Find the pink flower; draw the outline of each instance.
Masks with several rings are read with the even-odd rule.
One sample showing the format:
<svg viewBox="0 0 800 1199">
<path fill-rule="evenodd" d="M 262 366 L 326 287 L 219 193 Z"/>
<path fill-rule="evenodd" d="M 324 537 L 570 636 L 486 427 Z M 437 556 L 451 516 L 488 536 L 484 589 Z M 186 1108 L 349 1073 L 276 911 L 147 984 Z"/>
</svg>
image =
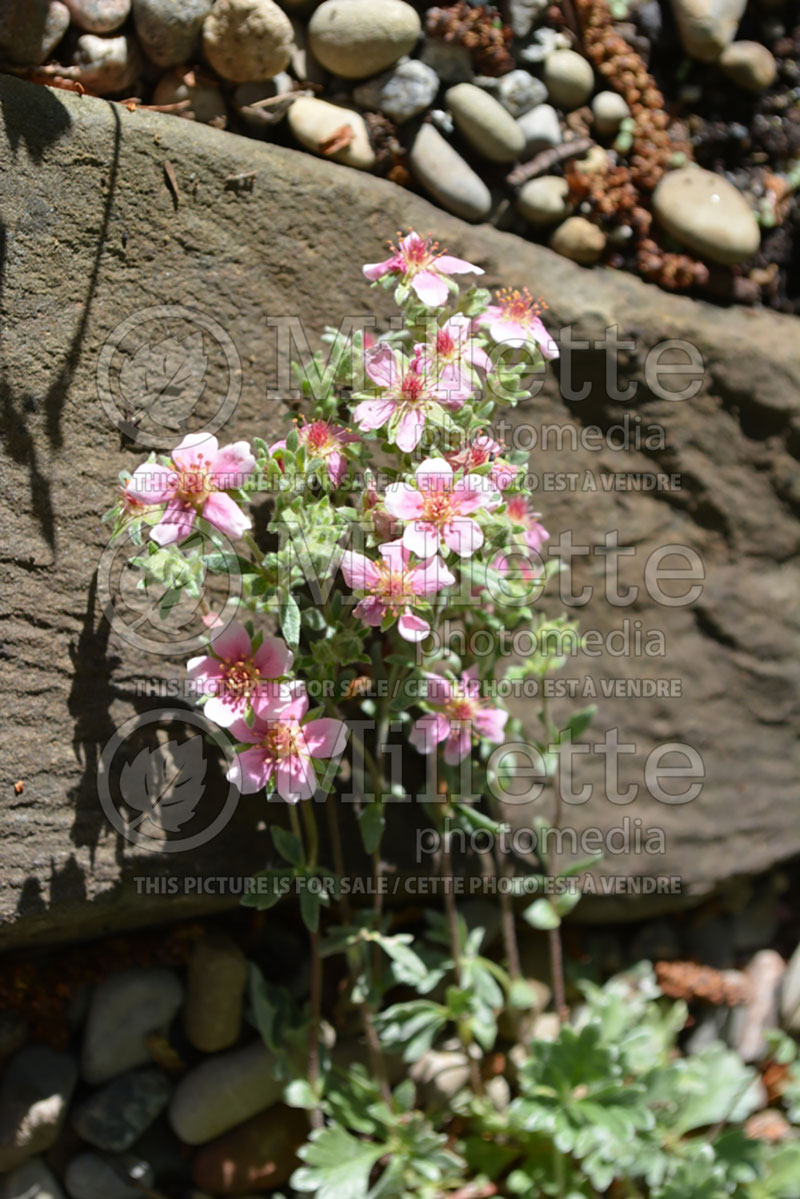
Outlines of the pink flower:
<svg viewBox="0 0 800 1199">
<path fill-rule="evenodd" d="M 502 446 L 486 434 L 478 434 L 464 449 L 446 454 L 446 458 L 454 468 L 469 472 L 487 462 L 491 463 L 489 477 L 496 488 L 501 491 L 506 489 L 517 475 L 520 468 L 501 457 Z"/>
<path fill-rule="evenodd" d="M 447 549 L 453 549 L 461 558 L 471 556 L 484 542 L 483 530 L 470 514 L 483 507 L 497 506 L 501 498 L 488 478 L 476 475 L 455 479 L 452 466 L 443 458 L 427 458 L 418 466 L 415 476 L 416 488 L 401 482 L 391 484 L 386 491 L 386 509 L 392 515 L 406 523 L 402 538 L 402 546 L 422 559 Z"/>
<path fill-rule="evenodd" d="M 477 380 L 471 367 L 479 367 L 486 371 L 491 370 L 491 361 L 483 348 L 475 343 L 472 321 L 462 314 L 457 313 L 438 329 L 434 346 L 416 346 L 420 355 L 422 369 L 437 376 L 442 402 L 458 408 L 475 393 Z"/>
<path fill-rule="evenodd" d="M 419 354 L 407 362 L 386 343 L 382 343 L 364 353 L 365 370 L 370 378 L 384 393 L 381 398 L 361 401 L 354 410 L 354 418 L 362 431 L 372 431 L 388 424 L 388 440 L 406 453 L 413 451 L 421 439 L 426 420 L 441 413 L 439 400 L 447 398 L 447 389 L 439 385 L 433 377 L 424 372 Z"/>
<path fill-rule="evenodd" d="M 375 562 L 358 553 L 348 551 L 343 555 L 341 566 L 346 582 L 354 591 L 366 593 L 355 608 L 355 614 L 368 625 L 375 627 L 382 625 L 385 619 L 397 620 L 399 633 L 405 640 L 415 642 L 423 640 L 430 631 L 430 624 L 413 611 L 418 600 L 435 594 L 456 581 L 441 559 L 435 557 L 412 568 L 408 566 L 410 553 L 400 542 L 394 541 L 380 546 L 382 561 Z"/>
<path fill-rule="evenodd" d="M 436 674 L 428 674 L 426 704 L 434 710 L 416 721 L 409 737 L 412 744 L 422 754 L 431 754 L 441 742 L 445 742 L 444 759 L 448 765 L 455 765 L 464 759 L 471 751 L 473 740 L 484 738 L 493 743 L 502 743 L 508 715 L 507 711 L 489 706 L 487 701 L 480 696 L 480 681 L 477 676 L 477 667 L 473 667 L 461 674 L 461 681 L 450 680 Z"/>
<path fill-rule="evenodd" d="M 287 705 L 283 700 L 270 697 L 258 699 L 258 714 L 251 728 L 242 718 L 230 727 L 231 735 L 239 741 L 253 747 L 239 752 L 227 776 L 244 795 L 264 790 L 273 776 L 278 794 L 286 801 L 292 803 L 313 797 L 317 788 L 314 760 L 340 757 L 346 747 L 347 727 L 344 722 L 331 718 L 321 718 L 302 725 L 302 719 L 308 711 L 309 702 L 302 683 L 294 686 L 294 698 Z"/>
<path fill-rule="evenodd" d="M 242 441 L 220 448 L 215 437 L 202 433 L 188 434 L 172 453 L 174 467 L 153 463 L 145 463 L 136 469 L 127 487 L 128 493 L 142 504 L 153 505 L 167 504 L 159 523 L 150 531 L 153 540 L 164 546 L 184 540 L 192 531 L 197 515 L 231 538 L 237 538 L 253 526 L 250 519 L 226 491 L 241 488 L 257 465 L 247 442 Z"/>
<path fill-rule="evenodd" d="M 528 502 L 523 495 L 515 495 L 508 499 L 506 507 L 506 513 L 513 522 L 524 527 L 523 540 L 528 547 L 538 553 L 549 538 L 549 533 L 539 522 L 539 513 L 532 512 L 529 507 Z"/>
<path fill-rule="evenodd" d="M 544 357 L 550 359 L 559 357 L 559 351 L 540 318 L 540 314 L 546 306 L 542 301 L 534 301 L 527 288 L 522 292 L 505 288 L 497 293 L 497 303 L 488 307 L 483 315 L 477 318 L 479 324 L 488 325 L 490 334 L 494 341 L 519 348 L 532 342 L 539 346 Z"/>
<path fill-rule="evenodd" d="M 255 651 L 250 636 L 243 625 L 235 622 L 213 637 L 209 648 L 211 653 L 190 659 L 187 665 L 187 672 L 195 689 L 202 695 L 210 696 L 204 706 L 204 714 L 220 726 L 229 727 L 236 721 L 245 718 L 248 709 L 261 695 L 276 699 L 286 694 L 286 687 L 276 681 L 287 674 L 293 663 L 293 654 L 279 637 L 266 637 Z"/>
<path fill-rule="evenodd" d="M 344 449 L 346 445 L 360 440 L 358 436 L 349 432 L 343 427 L 321 420 L 317 420 L 297 426 L 298 443 L 305 446 L 310 460 L 320 458 L 325 462 L 330 480 L 334 487 L 339 486 L 346 471 L 346 459 Z M 269 447 L 271 455 L 277 450 L 286 448 L 286 439 L 281 439 Z"/>
<path fill-rule="evenodd" d="M 392 256 L 381 263 L 363 265 L 363 273 L 368 280 L 374 281 L 388 274 L 399 274 L 405 283 L 411 287 L 423 304 L 429 307 L 439 307 L 447 302 L 450 290 L 446 277 L 456 274 L 473 273 L 482 276 L 483 270 L 464 260 L 439 252 L 438 243 L 421 237 L 415 231 L 409 231 L 408 235 L 401 239 L 397 248 L 391 242 Z"/>
</svg>

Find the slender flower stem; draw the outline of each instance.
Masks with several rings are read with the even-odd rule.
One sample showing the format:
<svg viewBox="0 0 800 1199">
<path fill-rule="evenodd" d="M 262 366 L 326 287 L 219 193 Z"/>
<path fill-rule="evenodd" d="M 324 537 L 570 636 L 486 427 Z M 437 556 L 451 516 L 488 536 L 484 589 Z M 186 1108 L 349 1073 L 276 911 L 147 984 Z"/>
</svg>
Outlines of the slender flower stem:
<svg viewBox="0 0 800 1199">
<path fill-rule="evenodd" d="M 308 1082 L 315 1096 L 319 1094 L 320 1067 L 319 1056 L 319 1039 L 322 999 L 322 962 L 319 950 L 319 930 L 309 930 L 311 966 L 310 999 L 310 1026 L 308 1056 Z M 303 821 L 306 829 L 307 847 L 304 842 L 296 805 L 289 806 L 292 828 L 303 849 L 303 861 L 307 871 L 316 868 L 318 852 L 318 837 L 312 801 L 306 801 L 303 805 Z M 311 1111 L 311 1123 L 314 1128 L 323 1128 L 324 1120 L 321 1109 L 317 1106 Z"/>
<path fill-rule="evenodd" d="M 556 928 L 548 930 L 548 935 L 554 1007 L 560 1021 L 565 1022 L 569 1016 L 569 1010 L 566 1000 L 566 993 L 561 929 L 560 924 Z M 557 766 L 553 781 L 554 795 L 554 813 L 552 827 L 554 833 L 559 829 L 562 816 L 562 801 Z M 554 744 L 556 730 L 550 719 L 547 696 L 543 695 L 541 719 L 545 729 L 545 733 L 548 744 Z M 544 861 L 546 872 L 549 877 L 554 877 L 550 857 Z"/>
</svg>

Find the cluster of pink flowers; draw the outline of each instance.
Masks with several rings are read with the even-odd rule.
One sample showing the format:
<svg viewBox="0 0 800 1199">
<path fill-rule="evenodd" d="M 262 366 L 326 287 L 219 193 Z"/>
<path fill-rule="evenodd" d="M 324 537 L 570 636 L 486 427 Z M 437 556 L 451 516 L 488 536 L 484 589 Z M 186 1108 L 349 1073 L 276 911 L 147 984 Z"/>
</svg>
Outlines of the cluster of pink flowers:
<svg viewBox="0 0 800 1199">
<path fill-rule="evenodd" d="M 502 743 L 508 714 L 505 710 L 490 706 L 487 700 L 481 697 L 481 685 L 476 666 L 462 673 L 460 680 L 451 680 L 434 673 L 428 673 L 425 705 L 430 711 L 416 721 L 408 739 L 419 752 L 426 755 L 434 752 L 440 743 L 444 742 L 444 760 L 449 765 L 456 765 L 472 751 L 473 740 L 484 738 L 493 743 Z"/>
</svg>

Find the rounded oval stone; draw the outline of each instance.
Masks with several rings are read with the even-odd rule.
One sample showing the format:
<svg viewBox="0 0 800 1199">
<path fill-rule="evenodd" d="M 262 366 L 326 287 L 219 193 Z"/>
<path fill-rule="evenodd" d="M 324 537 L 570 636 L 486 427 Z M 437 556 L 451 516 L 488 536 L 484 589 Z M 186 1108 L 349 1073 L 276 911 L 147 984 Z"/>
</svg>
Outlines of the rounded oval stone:
<svg viewBox="0 0 800 1199">
<path fill-rule="evenodd" d="M 731 265 L 743 262 L 756 253 L 760 244 L 760 228 L 745 198 L 722 176 L 698 167 L 685 167 L 666 173 L 655 190 L 652 198 L 653 210 L 660 225 L 677 240 L 701 256 L 723 264 Z"/>
<path fill-rule="evenodd" d="M 450 88 L 446 94 L 446 103 L 453 116 L 456 126 L 464 137 L 477 152 L 492 162 L 506 163 L 515 161 L 525 148 L 525 135 L 515 120 L 501 104 L 480 87 L 470 83 L 462 83 Z"/>
<path fill-rule="evenodd" d="M 292 105 L 288 114 L 288 121 L 292 132 L 299 142 L 311 151 L 329 159 L 358 169 L 370 171 L 375 165 L 377 159 L 370 143 L 366 124 L 360 114 L 352 110 L 312 97 L 300 97 Z M 343 142 L 338 148 L 333 149 L 337 142 Z"/>
<path fill-rule="evenodd" d="M 333 74 L 349 79 L 362 79 L 386 69 L 413 48 L 421 32 L 420 17 L 416 10 L 404 0 L 382 0 L 378 5 L 372 0 L 325 0 L 313 14 L 308 27 L 310 48 L 320 63 Z"/>
<path fill-rule="evenodd" d="M 516 206 L 521 215 L 533 225 L 539 227 L 555 224 L 569 215 L 570 210 L 568 182 L 562 177 L 545 175 L 530 180 L 521 188 L 516 200 Z"/>
<path fill-rule="evenodd" d="M 175 1090 L 169 1110 L 169 1120 L 176 1135 L 185 1143 L 191 1145 L 205 1144 L 268 1108 L 278 1101 L 283 1089 L 282 1081 L 272 1076 L 273 1060 L 264 1045 L 259 1042 L 205 1060 L 182 1078 Z"/>
<path fill-rule="evenodd" d="M 112 32 L 123 24 L 131 10 L 131 0 L 63 0 L 70 12 L 73 23 L 86 32 L 102 34 Z"/>
<path fill-rule="evenodd" d="M 80 68 L 80 80 L 87 88 L 101 96 L 128 93 L 138 79 L 143 66 L 141 54 L 135 38 L 124 35 L 112 37 L 103 37 L 93 34 L 83 34 L 78 38 L 72 64 Z"/>
<path fill-rule="evenodd" d="M 189 959 L 187 994 L 184 1014 L 186 1033 L 191 1044 L 202 1052 L 211 1053 L 230 1048 L 238 1039 L 242 1025 L 244 994 L 248 970 L 246 958 L 243 952 L 231 939 L 221 937 L 205 938 L 196 944 Z"/>
<path fill-rule="evenodd" d="M 777 76 L 777 67 L 775 59 L 767 47 L 757 41 L 734 41 L 724 49 L 716 63 L 731 81 L 744 90 L 757 94 L 773 85 Z"/>
<path fill-rule="evenodd" d="M 566 257 L 583 265 L 591 265 L 597 262 L 605 249 L 606 237 L 602 230 L 583 217 L 571 216 L 560 225 L 551 236 L 549 244 L 552 249 Z"/>
<path fill-rule="evenodd" d="M 580 54 L 570 49 L 557 49 L 547 57 L 544 67 L 544 81 L 551 99 L 557 105 L 568 110 L 574 109 L 586 102 L 591 95 L 594 88 L 594 74 L 591 64 Z"/>
<path fill-rule="evenodd" d="M 151 968 L 124 971 L 111 976 L 98 985 L 93 994 L 87 1019 L 82 1050 L 82 1071 L 84 1079 L 92 1085 L 98 1085 L 126 1071 L 151 1061 L 147 1040 L 148 1034 L 166 1030 L 177 1012 L 183 1000 L 183 989 L 176 973 L 169 969 Z"/>
<path fill-rule="evenodd" d="M 60 0 L 5 0 L 0 5 L 0 57 L 21 65 L 39 65 L 47 59 L 70 27 L 70 11 Z"/>
<path fill-rule="evenodd" d="M 284 11 L 272 0 L 216 0 L 203 25 L 203 50 L 210 65 L 224 79 L 237 83 L 256 82 L 272 78 L 289 64 L 294 35 L 291 21 Z"/>
<path fill-rule="evenodd" d="M 595 129 L 602 135 L 609 135 L 617 132 L 622 121 L 631 116 L 631 111 L 626 101 L 619 93 L 612 91 L 601 91 L 593 99 L 591 105 Z"/>
<path fill-rule="evenodd" d="M 196 1155 L 192 1168 L 193 1182 L 203 1190 L 219 1196 L 236 1195 L 279 1187 L 285 1182 L 298 1164 L 296 1153 L 308 1136 L 308 1120 L 304 1112 L 278 1105 L 248 1121 L 225 1136 L 203 1147 Z"/>
<path fill-rule="evenodd" d="M 733 40 L 746 7 L 747 0 L 670 0 L 682 42 L 688 54 L 701 62 L 710 62 L 716 59 L 725 46 Z"/>
<path fill-rule="evenodd" d="M 182 0 L 179 5 L 170 0 L 133 0 L 133 14 L 137 35 L 147 57 L 159 66 L 168 67 L 184 63 L 192 59 L 198 47 L 203 22 L 211 10 L 214 0 Z"/>
<path fill-rule="evenodd" d="M 485 183 L 460 156 L 432 124 L 423 124 L 420 129 L 410 150 L 409 161 L 414 174 L 425 189 L 442 207 L 467 221 L 476 222 L 484 220 L 491 210 L 491 195 Z"/>
</svg>

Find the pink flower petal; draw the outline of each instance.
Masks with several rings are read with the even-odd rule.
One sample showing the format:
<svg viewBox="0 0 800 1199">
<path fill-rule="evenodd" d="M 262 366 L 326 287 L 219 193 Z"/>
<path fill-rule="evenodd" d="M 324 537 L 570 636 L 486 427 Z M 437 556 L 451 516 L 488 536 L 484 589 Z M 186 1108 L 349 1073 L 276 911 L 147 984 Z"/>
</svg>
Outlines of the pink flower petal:
<svg viewBox="0 0 800 1199">
<path fill-rule="evenodd" d="M 370 627 L 377 627 L 382 624 L 386 611 L 386 607 L 384 603 L 374 596 L 368 596 L 360 601 L 356 606 L 354 610 L 354 615 Z"/>
<path fill-rule="evenodd" d="M 428 673 L 425 677 L 426 684 L 424 697 L 430 704 L 443 705 L 454 695 L 454 687 L 452 681 L 434 673 Z"/>
<path fill-rule="evenodd" d="M 446 545 L 462 558 L 468 557 L 475 553 L 484 543 L 484 535 L 482 530 L 476 522 L 468 518 L 457 518 L 443 527 L 442 535 Z"/>
<path fill-rule="evenodd" d="M 346 460 L 340 452 L 333 450 L 327 455 L 327 467 L 329 479 L 334 487 L 338 487 L 346 471 Z"/>
<path fill-rule="evenodd" d="M 447 303 L 449 295 L 449 288 L 442 277 L 428 270 L 423 270 L 414 276 L 411 282 L 412 288 L 422 303 L 429 307 L 440 307 Z"/>
<path fill-rule="evenodd" d="M 244 698 L 222 695 L 209 698 L 203 708 L 203 715 L 223 728 L 229 728 L 238 720 L 244 717 L 247 705 Z"/>
<path fill-rule="evenodd" d="M 277 761 L 275 772 L 277 793 L 287 802 L 295 803 L 301 800 L 310 799 L 314 796 L 317 786 L 316 775 L 310 759 L 300 754 L 295 754 Z"/>
<path fill-rule="evenodd" d="M 416 469 L 416 480 L 420 490 L 439 492 L 448 490 L 453 478 L 453 468 L 443 457 L 435 458 L 431 457 L 425 459 Z"/>
<path fill-rule="evenodd" d="M 415 449 L 421 438 L 424 429 L 425 421 L 424 415 L 419 409 L 406 406 L 405 410 L 401 416 L 394 434 L 394 442 L 403 452 L 410 453 Z"/>
<path fill-rule="evenodd" d="M 168 505 L 160 521 L 151 531 L 150 537 L 158 544 L 164 546 L 180 542 L 190 535 L 193 529 L 196 515 L 195 509 L 181 500 L 171 500 Z"/>
<path fill-rule="evenodd" d="M 234 784 L 242 794 L 252 794 L 265 789 L 274 769 L 274 762 L 261 746 L 238 753 L 227 775 L 228 780 Z"/>
<path fill-rule="evenodd" d="M 257 744 L 261 742 L 266 734 L 268 728 L 267 724 L 257 718 L 251 728 L 242 717 L 234 722 L 230 727 L 230 733 L 234 741 L 240 743 L 253 744 Z"/>
<path fill-rule="evenodd" d="M 223 676 L 223 669 L 221 663 L 215 658 L 209 655 L 203 655 L 188 660 L 186 665 L 187 677 L 198 684 L 198 690 L 202 693 L 208 694 L 218 689 L 209 687 L 206 685 L 219 681 Z"/>
<path fill-rule="evenodd" d="M 145 503 L 158 503 L 166 500 L 175 489 L 178 481 L 177 474 L 172 468 L 156 463 L 145 463 L 136 468 L 127 486 L 126 490 L 137 499 Z"/>
<path fill-rule="evenodd" d="M 363 275 L 370 281 L 375 281 L 391 271 L 395 269 L 395 258 L 390 258 L 382 262 L 371 264 L 365 264 L 362 268 Z"/>
<path fill-rule="evenodd" d="M 430 627 L 429 623 L 407 609 L 400 617 L 398 621 L 398 631 L 405 640 L 411 642 L 418 642 L 424 640 L 430 632 Z"/>
<path fill-rule="evenodd" d="M 315 758 L 326 758 L 339 757 L 345 750 L 348 737 L 348 727 L 343 721 L 332 718 L 320 718 L 303 726 L 303 735 L 310 754 Z"/>
<path fill-rule="evenodd" d="M 451 731 L 445 744 L 444 759 L 447 765 L 455 765 L 462 761 L 471 751 L 472 742 L 470 721 L 457 722 L 455 727 L 451 726 Z"/>
<path fill-rule="evenodd" d="M 173 451 L 171 456 L 176 465 L 182 470 L 191 470 L 201 455 L 209 463 L 213 462 L 219 452 L 219 448 L 217 438 L 207 433 L 200 432 L 187 434 L 180 443 Z"/>
<path fill-rule="evenodd" d="M 415 594 L 423 596 L 434 594 L 442 589 L 455 583 L 455 577 L 439 557 L 435 557 L 428 562 L 412 570 L 409 575 L 409 583 Z"/>
<path fill-rule="evenodd" d="M 495 743 L 503 743 L 505 732 L 505 728 L 509 713 L 500 709 L 481 709 L 475 713 L 474 721 L 475 727 L 481 736 Z"/>
<path fill-rule="evenodd" d="M 391 388 L 397 385 L 401 376 L 394 350 L 386 342 L 382 342 L 364 352 L 363 359 L 366 372 L 370 379 L 380 387 L 386 389 Z"/>
<path fill-rule="evenodd" d="M 251 639 L 245 627 L 240 622 L 232 622 L 229 626 L 212 638 L 211 647 L 215 655 L 219 658 L 234 661 L 250 658 L 252 650 Z"/>
<path fill-rule="evenodd" d="M 454 491 L 459 499 L 459 508 L 462 513 L 468 513 L 482 507 L 495 507 L 501 502 L 501 498 L 489 476 L 468 475 L 455 485 Z"/>
<path fill-rule="evenodd" d="M 436 264 L 437 269 L 448 275 L 466 273 L 473 273 L 477 275 L 484 275 L 483 269 L 476 266 L 463 259 L 449 255 L 442 255 L 437 259 Z"/>
<path fill-rule="evenodd" d="M 427 714 L 417 720 L 409 734 L 409 742 L 422 754 L 429 754 L 433 752 L 438 744 L 448 736 L 449 730 L 449 722 L 442 714 Z"/>
<path fill-rule="evenodd" d="M 397 405 L 394 399 L 374 399 L 360 402 L 353 411 L 353 418 L 363 432 L 368 432 L 382 427 L 391 419 Z"/>
<path fill-rule="evenodd" d="M 348 551 L 343 554 L 341 562 L 341 569 L 348 586 L 355 590 L 368 590 L 376 585 L 380 578 L 380 572 L 377 564 L 361 554 L 352 551 Z"/>
<path fill-rule="evenodd" d="M 241 488 L 255 469 L 256 461 L 250 449 L 249 442 L 241 441 L 222 447 L 212 462 L 210 474 L 219 490 L 228 490 Z"/>
<path fill-rule="evenodd" d="M 392 484 L 386 488 L 385 508 L 392 515 L 403 520 L 409 520 L 419 516 L 423 507 L 423 499 L 418 490 L 402 482 Z"/>
<path fill-rule="evenodd" d="M 203 518 L 210 524 L 231 538 L 236 539 L 252 528 L 252 521 L 232 498 L 223 492 L 214 492 L 206 499 L 202 511 Z"/>
<path fill-rule="evenodd" d="M 280 637 L 266 637 L 253 657 L 253 661 L 262 676 L 269 679 L 274 679 L 286 674 L 291 668 L 295 656 Z"/>
<path fill-rule="evenodd" d="M 440 534 L 438 529 L 428 522 L 416 520 L 408 524 L 403 532 L 402 541 L 405 548 L 424 560 L 438 553 L 440 546 Z"/>
</svg>

